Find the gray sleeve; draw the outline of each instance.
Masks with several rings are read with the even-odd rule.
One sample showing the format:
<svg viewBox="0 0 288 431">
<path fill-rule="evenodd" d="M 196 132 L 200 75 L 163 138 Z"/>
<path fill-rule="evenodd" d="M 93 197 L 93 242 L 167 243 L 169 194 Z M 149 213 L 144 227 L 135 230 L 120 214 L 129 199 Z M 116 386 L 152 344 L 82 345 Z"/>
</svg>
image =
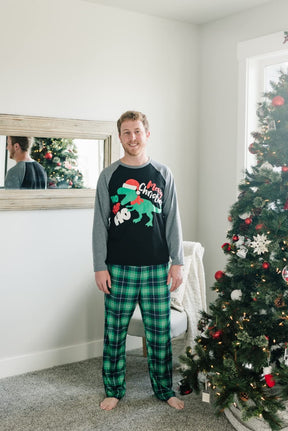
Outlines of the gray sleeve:
<svg viewBox="0 0 288 431">
<path fill-rule="evenodd" d="M 107 253 L 107 246 L 108 232 L 110 221 L 109 222 L 110 210 L 110 199 L 108 187 L 111 176 L 118 165 L 117 161 L 107 168 L 102 171 L 99 177 L 96 190 L 93 227 L 92 237 L 93 259 L 94 271 L 101 271 L 107 269 L 106 261 Z"/>
<path fill-rule="evenodd" d="M 4 187 L 7 189 L 20 189 L 24 179 L 26 166 L 25 163 L 20 161 L 13 167 L 8 171 L 6 176 L 5 179 Z"/>
<path fill-rule="evenodd" d="M 183 245 L 182 230 L 177 198 L 176 188 L 174 180 L 171 172 L 167 167 L 164 173 L 164 177 L 166 181 L 166 186 L 164 195 L 165 197 L 163 204 L 163 212 L 166 219 L 166 239 L 168 246 L 170 257 L 173 265 L 184 265 Z"/>
</svg>

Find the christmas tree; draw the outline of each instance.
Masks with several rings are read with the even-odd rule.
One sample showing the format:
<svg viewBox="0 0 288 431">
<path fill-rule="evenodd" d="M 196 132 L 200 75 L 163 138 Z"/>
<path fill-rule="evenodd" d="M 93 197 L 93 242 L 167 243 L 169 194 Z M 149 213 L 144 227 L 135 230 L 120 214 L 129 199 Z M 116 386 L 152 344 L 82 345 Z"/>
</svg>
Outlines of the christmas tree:
<svg viewBox="0 0 288 431">
<path fill-rule="evenodd" d="M 83 188 L 83 176 L 77 167 L 77 161 L 78 157 L 77 152 L 77 148 L 72 139 L 60 138 L 42 138 L 36 137 L 34 139 L 34 143 L 31 150 L 31 157 L 42 165 L 47 172 L 48 180 L 48 188 Z"/>
<path fill-rule="evenodd" d="M 228 219 L 230 223 L 226 241 L 221 247 L 228 259 L 224 271 L 220 270 L 215 273 L 215 282 L 212 289 L 218 293 L 216 300 L 210 304 L 209 312 L 202 312 L 198 327 L 200 335 L 195 339 L 195 347 L 186 349 L 186 354 L 180 357 L 182 378 L 181 393 L 187 393 L 193 389 L 197 392 L 208 386 L 212 390 L 217 414 L 233 404 L 241 410 L 244 421 L 254 416 L 263 418 L 269 425 L 272 430 L 278 430 L 282 427 L 280 411 L 285 409 L 285 402 L 288 398 L 288 291 L 287 287 L 288 279 L 288 74 L 280 72 L 279 81 L 271 83 L 271 91 L 265 94 L 262 102 L 258 104 L 257 114 L 259 121 L 259 131 L 252 134 L 253 140 L 249 147 L 250 152 L 255 154 L 256 163 L 245 175 L 239 186 L 240 193 L 236 202 L 231 208 Z"/>
</svg>

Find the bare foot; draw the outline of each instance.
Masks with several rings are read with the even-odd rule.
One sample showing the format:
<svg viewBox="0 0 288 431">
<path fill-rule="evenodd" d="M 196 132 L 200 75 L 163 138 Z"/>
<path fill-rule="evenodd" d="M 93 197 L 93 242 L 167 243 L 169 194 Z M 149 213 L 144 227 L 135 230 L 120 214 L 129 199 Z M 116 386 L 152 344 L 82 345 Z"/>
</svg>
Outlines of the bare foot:
<svg viewBox="0 0 288 431">
<path fill-rule="evenodd" d="M 168 399 L 167 402 L 169 406 L 178 410 L 184 409 L 184 402 L 179 399 L 176 397 L 172 397 Z"/>
<path fill-rule="evenodd" d="M 111 410 L 115 408 L 119 401 L 119 399 L 112 397 L 106 397 L 100 404 L 100 408 L 103 410 L 107 410 L 107 411 Z"/>
</svg>

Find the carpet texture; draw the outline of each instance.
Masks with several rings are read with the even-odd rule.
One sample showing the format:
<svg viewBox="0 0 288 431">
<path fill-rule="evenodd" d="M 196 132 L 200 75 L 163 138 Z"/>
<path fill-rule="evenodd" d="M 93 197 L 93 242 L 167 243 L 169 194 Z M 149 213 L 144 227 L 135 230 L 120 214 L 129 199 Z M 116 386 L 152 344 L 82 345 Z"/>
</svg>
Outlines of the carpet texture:
<svg viewBox="0 0 288 431">
<path fill-rule="evenodd" d="M 176 411 L 154 397 L 151 387 L 148 372 L 147 359 L 142 356 L 142 350 L 138 349 L 127 353 L 127 389 L 125 397 L 121 400 L 115 410 L 108 412 L 103 411 L 98 407 L 104 396 L 101 373 L 102 359 L 97 358 L 8 378 L 0 380 L 0 431 L 88 431 L 92 430 L 103 431 L 144 431 L 215 431 L 230 431 L 235 430 L 224 415 L 218 418 L 214 414 L 212 405 L 201 401 L 201 397 L 193 394 L 181 397 L 185 402 L 185 409 L 181 411 Z M 177 393 L 177 386 L 180 376 L 177 370 L 178 357 L 181 352 L 183 344 L 183 340 L 173 340 L 173 348 L 174 388 Z"/>
</svg>

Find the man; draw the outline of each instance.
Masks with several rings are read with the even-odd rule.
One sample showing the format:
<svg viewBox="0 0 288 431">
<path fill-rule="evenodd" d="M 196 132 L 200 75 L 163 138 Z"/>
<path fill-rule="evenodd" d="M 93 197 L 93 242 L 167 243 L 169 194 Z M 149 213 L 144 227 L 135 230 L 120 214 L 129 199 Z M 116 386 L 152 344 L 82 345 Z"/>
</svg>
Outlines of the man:
<svg viewBox="0 0 288 431">
<path fill-rule="evenodd" d="M 47 189 L 47 175 L 43 167 L 37 162 L 32 159 L 29 154 L 29 150 L 31 143 L 31 139 L 27 137 L 8 136 L 7 143 L 7 149 L 9 152 L 10 158 L 16 161 L 16 165 L 9 170 L 6 176 L 4 186 L 7 189 Z"/>
<path fill-rule="evenodd" d="M 124 150 L 124 156 L 102 171 L 98 181 L 95 204 L 93 232 L 93 249 L 95 278 L 98 288 L 105 293 L 105 325 L 103 359 L 103 380 L 107 396 L 99 406 L 104 410 L 112 410 L 125 393 L 126 352 L 125 345 L 129 322 L 138 301 L 141 311 L 145 329 L 149 370 L 152 387 L 157 398 L 167 402 L 172 407 L 179 409 L 184 408 L 184 403 L 176 397 L 172 389 L 172 353 L 170 333 L 170 292 L 178 288 L 182 281 L 183 252 L 181 226 L 173 177 L 168 167 L 151 160 L 147 155 L 147 144 L 150 134 L 148 121 L 144 114 L 134 111 L 128 111 L 121 116 L 117 123 L 120 141 Z M 171 258 L 170 270 L 167 264 Z"/>
</svg>

